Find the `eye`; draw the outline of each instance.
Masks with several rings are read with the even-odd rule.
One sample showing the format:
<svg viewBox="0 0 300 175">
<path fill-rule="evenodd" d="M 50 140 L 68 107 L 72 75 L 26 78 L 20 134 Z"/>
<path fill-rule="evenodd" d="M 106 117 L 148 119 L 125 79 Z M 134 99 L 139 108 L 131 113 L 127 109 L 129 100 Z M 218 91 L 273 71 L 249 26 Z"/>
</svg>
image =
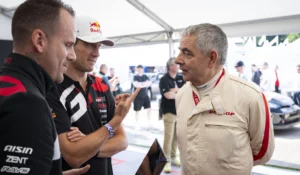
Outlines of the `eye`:
<svg viewBox="0 0 300 175">
<path fill-rule="evenodd" d="M 91 47 L 93 45 L 90 43 L 85 42 L 86 47 Z"/>
<path fill-rule="evenodd" d="M 64 45 L 66 45 L 66 47 L 72 47 L 74 45 L 70 43 L 68 43 Z"/>
<path fill-rule="evenodd" d="M 183 50 L 183 54 L 187 56 L 191 56 L 192 54 L 189 52 L 185 50 L 184 52 Z"/>
</svg>

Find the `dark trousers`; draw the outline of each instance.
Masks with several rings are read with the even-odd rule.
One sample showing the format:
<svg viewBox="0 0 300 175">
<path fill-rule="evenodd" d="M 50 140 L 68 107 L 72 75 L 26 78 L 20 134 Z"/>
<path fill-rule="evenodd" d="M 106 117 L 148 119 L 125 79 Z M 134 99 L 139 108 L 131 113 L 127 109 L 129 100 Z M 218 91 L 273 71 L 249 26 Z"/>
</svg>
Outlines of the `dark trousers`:
<svg viewBox="0 0 300 175">
<path fill-rule="evenodd" d="M 281 89 L 280 91 L 279 86 L 275 86 L 275 92 L 280 93 L 281 93 Z"/>
<path fill-rule="evenodd" d="M 294 101 L 296 105 L 300 105 L 300 91 L 296 92 L 294 94 Z"/>
</svg>

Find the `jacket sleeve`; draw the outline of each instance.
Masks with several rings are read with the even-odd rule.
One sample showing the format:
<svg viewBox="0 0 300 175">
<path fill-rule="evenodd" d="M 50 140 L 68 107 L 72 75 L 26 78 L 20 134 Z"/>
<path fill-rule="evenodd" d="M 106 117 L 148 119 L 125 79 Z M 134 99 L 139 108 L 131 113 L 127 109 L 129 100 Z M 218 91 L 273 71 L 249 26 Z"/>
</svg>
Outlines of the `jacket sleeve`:
<svg viewBox="0 0 300 175">
<path fill-rule="evenodd" d="M 1 104 L 0 115 L 0 175 L 4 172 L 14 172 L 14 174 L 48 175 L 50 173 L 52 166 L 52 162 L 54 155 L 54 140 L 53 125 L 48 106 L 44 99 L 36 97 L 29 97 L 25 94 L 17 94 L 10 97 Z"/>
<path fill-rule="evenodd" d="M 163 78 L 165 77 L 161 78 L 159 82 L 159 86 L 160 92 L 162 96 L 166 93 L 170 91 L 171 88 L 165 78 Z"/>
<path fill-rule="evenodd" d="M 250 102 L 250 106 L 249 113 L 250 111 L 249 120 L 249 127 L 248 125 L 249 130 L 248 130 L 250 137 L 250 142 L 252 150 L 254 165 L 259 165 L 263 164 L 267 162 L 271 159 L 274 149 L 275 146 L 274 141 L 274 137 L 273 126 L 270 112 L 267 100 L 264 94 L 262 93 L 258 93 L 256 97 L 258 98 L 253 98 L 251 104 Z"/>
</svg>

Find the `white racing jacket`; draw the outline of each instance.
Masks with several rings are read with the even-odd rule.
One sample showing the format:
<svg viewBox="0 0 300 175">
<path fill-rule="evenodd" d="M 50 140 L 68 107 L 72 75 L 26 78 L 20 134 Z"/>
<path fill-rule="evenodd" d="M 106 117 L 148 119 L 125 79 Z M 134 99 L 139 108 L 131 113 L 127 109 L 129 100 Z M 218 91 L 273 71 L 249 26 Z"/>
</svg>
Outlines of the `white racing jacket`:
<svg viewBox="0 0 300 175">
<path fill-rule="evenodd" d="M 249 83 L 237 77 L 229 75 L 226 71 L 210 94 L 201 99 L 195 86 L 188 82 L 181 88 L 176 97 L 176 107 L 178 119 L 177 124 L 177 132 L 183 175 L 249 175 L 253 166 L 266 163 L 272 156 L 274 149 L 274 139 L 273 126 L 267 101 L 263 93 Z M 197 100 L 200 101 L 196 106 Z"/>
</svg>

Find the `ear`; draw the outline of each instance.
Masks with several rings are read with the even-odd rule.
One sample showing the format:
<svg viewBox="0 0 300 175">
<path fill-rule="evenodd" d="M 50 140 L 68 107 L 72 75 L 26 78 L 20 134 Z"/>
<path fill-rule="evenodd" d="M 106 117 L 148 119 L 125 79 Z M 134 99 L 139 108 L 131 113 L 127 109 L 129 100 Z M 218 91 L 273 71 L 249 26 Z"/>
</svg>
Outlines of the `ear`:
<svg viewBox="0 0 300 175">
<path fill-rule="evenodd" d="M 46 46 L 48 41 L 45 33 L 40 29 L 35 29 L 32 33 L 31 39 L 32 41 L 33 46 L 36 52 L 37 51 L 39 53 L 43 52 Z"/>
<path fill-rule="evenodd" d="M 218 60 L 218 53 L 214 50 L 212 50 L 209 55 L 209 66 L 208 64 L 209 68 L 215 67 L 213 66 L 216 64 Z"/>
</svg>

